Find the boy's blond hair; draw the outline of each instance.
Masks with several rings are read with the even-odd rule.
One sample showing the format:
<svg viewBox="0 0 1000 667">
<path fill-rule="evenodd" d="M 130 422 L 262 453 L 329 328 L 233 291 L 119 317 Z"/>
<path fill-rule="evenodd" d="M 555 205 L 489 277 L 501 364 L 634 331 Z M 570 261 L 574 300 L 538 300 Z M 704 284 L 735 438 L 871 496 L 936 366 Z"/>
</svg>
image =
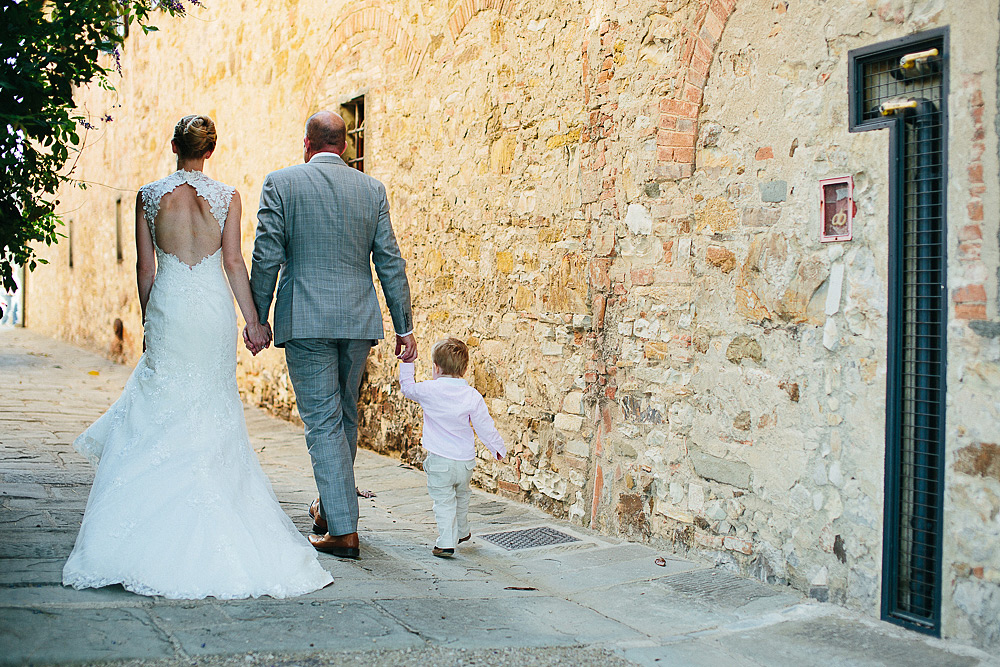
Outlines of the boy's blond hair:
<svg viewBox="0 0 1000 667">
<path fill-rule="evenodd" d="M 457 377 L 463 377 L 468 367 L 469 357 L 469 352 L 465 343 L 457 338 L 451 337 L 437 341 L 432 349 L 432 361 L 439 367 L 442 374 Z"/>
</svg>

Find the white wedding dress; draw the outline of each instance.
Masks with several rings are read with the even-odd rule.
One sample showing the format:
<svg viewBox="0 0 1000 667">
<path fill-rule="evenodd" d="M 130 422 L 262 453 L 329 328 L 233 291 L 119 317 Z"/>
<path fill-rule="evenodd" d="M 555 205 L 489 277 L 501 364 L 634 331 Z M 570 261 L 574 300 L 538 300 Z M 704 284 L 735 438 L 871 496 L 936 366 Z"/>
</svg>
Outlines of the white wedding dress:
<svg viewBox="0 0 1000 667">
<path fill-rule="evenodd" d="M 119 584 L 136 593 L 177 599 L 271 597 L 281 598 L 307 593 L 329 584 L 333 579 L 317 560 L 316 553 L 281 508 L 249 442 L 236 382 L 237 325 L 232 294 L 221 266 L 221 248 L 192 267 L 158 247 L 154 222 L 163 196 L 186 182 L 208 205 L 222 229 L 234 190 L 196 171 L 178 171 L 139 190 L 154 241 L 157 269 L 147 306 L 145 325 L 146 348 L 118 401 L 74 442 L 74 447 L 98 465 L 79 535 L 63 572 L 63 583 L 79 589 Z"/>
</svg>

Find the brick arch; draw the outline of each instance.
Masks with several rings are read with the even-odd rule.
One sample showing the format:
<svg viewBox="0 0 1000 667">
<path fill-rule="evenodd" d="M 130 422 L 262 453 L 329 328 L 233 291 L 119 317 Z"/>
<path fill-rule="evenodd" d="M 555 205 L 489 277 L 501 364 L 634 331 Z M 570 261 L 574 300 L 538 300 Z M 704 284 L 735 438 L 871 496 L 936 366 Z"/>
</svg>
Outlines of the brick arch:
<svg viewBox="0 0 1000 667">
<path fill-rule="evenodd" d="M 327 53 L 327 60 L 353 36 L 360 33 L 371 32 L 387 38 L 403 51 L 407 64 L 413 76 L 417 74 L 426 51 L 426 45 L 420 46 L 415 37 L 406 29 L 404 20 L 399 16 L 386 4 L 377 0 L 371 0 L 357 4 L 333 26 L 323 52 Z M 317 73 L 321 72 L 323 68 L 317 68 Z"/>
<path fill-rule="evenodd" d="M 513 5 L 513 0 L 462 0 L 451 13 L 448 22 L 449 31 L 453 40 L 457 40 L 472 17 L 480 12 L 493 9 L 503 12 Z"/>
<path fill-rule="evenodd" d="M 672 171 L 679 177 L 689 177 L 693 174 L 698 130 L 698 117 L 711 62 L 727 21 L 735 8 L 736 0 L 705 0 L 697 15 L 692 28 L 686 29 L 682 39 L 681 68 L 674 82 L 673 94 L 661 99 L 659 107 L 660 113 L 657 136 L 657 161 L 660 166 L 673 167 Z"/>
</svg>

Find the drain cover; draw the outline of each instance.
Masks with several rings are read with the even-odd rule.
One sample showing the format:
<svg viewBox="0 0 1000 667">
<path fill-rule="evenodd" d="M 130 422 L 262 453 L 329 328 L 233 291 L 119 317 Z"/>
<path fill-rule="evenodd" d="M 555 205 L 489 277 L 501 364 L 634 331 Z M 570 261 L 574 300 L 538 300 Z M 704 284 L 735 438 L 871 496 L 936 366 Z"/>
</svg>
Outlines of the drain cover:
<svg viewBox="0 0 1000 667">
<path fill-rule="evenodd" d="M 658 581 L 679 593 L 686 594 L 708 602 L 734 606 L 741 606 L 755 599 L 777 595 L 777 591 L 758 582 L 715 569 L 692 571 L 666 577 Z"/>
<path fill-rule="evenodd" d="M 509 550 L 515 550 L 566 543 L 579 541 L 577 538 L 548 527 L 533 528 L 482 535 L 483 539 Z"/>
</svg>

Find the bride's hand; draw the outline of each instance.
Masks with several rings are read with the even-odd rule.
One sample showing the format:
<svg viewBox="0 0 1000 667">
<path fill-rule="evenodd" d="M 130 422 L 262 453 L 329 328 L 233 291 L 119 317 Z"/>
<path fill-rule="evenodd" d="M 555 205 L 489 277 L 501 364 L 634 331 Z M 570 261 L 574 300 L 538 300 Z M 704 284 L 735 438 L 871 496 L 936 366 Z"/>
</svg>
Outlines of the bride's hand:
<svg viewBox="0 0 1000 667">
<path fill-rule="evenodd" d="M 270 345 L 271 339 L 271 333 L 269 325 L 265 324 L 253 323 L 247 325 L 244 330 L 244 340 L 248 349 L 255 355 Z"/>
</svg>

